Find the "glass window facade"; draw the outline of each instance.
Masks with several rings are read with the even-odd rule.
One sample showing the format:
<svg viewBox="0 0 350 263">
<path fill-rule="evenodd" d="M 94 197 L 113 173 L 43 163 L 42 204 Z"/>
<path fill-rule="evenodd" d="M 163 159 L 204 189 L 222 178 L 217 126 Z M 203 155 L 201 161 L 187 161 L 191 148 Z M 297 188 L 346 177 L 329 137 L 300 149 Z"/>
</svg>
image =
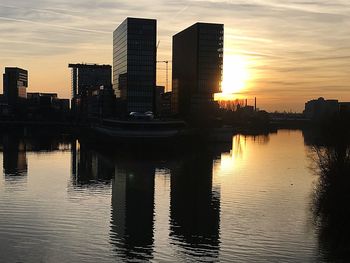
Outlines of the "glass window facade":
<svg viewBox="0 0 350 263">
<path fill-rule="evenodd" d="M 111 69 L 112 67 L 109 65 L 87 64 L 69 64 L 69 67 L 72 68 L 72 97 L 74 98 L 79 95 L 83 95 L 87 93 L 88 88 L 97 88 L 101 86 L 107 87 L 111 87 L 111 74 L 112 76 Z"/>
<path fill-rule="evenodd" d="M 150 19 L 128 18 L 114 31 L 113 38 L 113 86 L 116 94 L 121 100 L 125 102 L 127 112 L 139 112 L 154 111 L 154 104 L 156 80 L 156 20 Z"/>
<path fill-rule="evenodd" d="M 173 93 L 177 95 L 172 97 L 173 112 L 184 116 L 188 114 L 193 107 L 207 107 L 206 103 L 212 102 L 214 93 L 220 92 L 220 84 L 222 80 L 223 60 L 223 36 L 224 26 L 221 24 L 197 23 L 173 36 L 173 83 L 177 83 L 173 87 Z"/>
</svg>

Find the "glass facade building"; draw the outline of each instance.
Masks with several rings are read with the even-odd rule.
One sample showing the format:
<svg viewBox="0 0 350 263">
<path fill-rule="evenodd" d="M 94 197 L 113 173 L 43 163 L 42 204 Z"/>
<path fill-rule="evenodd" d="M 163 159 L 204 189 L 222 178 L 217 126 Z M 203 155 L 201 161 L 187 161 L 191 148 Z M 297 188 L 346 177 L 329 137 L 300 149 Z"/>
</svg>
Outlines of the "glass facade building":
<svg viewBox="0 0 350 263">
<path fill-rule="evenodd" d="M 86 64 L 69 64 L 68 67 L 72 69 L 72 96 L 71 107 L 75 118 L 83 120 L 86 119 L 94 120 L 108 116 L 111 116 L 114 111 L 114 96 L 112 88 L 112 65 Z M 108 108 L 108 114 L 106 108 Z"/>
<path fill-rule="evenodd" d="M 220 86 L 222 81 L 223 59 L 223 47 L 224 25 L 220 24 L 201 23 L 197 23 L 173 36 L 173 41 L 172 76 L 173 82 L 172 111 L 185 117 L 192 112 L 203 112 L 204 109 L 208 109 L 213 102 L 214 98 L 214 93 L 220 92 Z"/>
<path fill-rule="evenodd" d="M 113 85 L 115 93 L 125 106 L 124 108 L 127 113 L 134 112 L 139 112 L 154 111 L 155 103 L 156 71 L 156 34 L 157 28 L 156 20 L 152 19 L 128 18 L 113 32 Z"/>
<path fill-rule="evenodd" d="M 112 69 L 111 65 L 86 64 L 69 64 L 68 67 L 72 69 L 72 97 L 74 98 L 79 95 L 85 95 L 85 94 L 89 88 L 99 88 L 100 86 L 109 87 L 113 84 L 111 83 L 112 77 Z"/>
</svg>

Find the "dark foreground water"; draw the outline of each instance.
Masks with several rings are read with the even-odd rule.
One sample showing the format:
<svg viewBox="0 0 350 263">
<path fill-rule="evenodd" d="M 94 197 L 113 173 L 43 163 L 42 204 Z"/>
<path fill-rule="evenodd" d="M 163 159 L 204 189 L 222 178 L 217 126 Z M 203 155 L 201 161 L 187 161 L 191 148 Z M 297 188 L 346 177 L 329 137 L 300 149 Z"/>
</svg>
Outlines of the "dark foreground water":
<svg viewBox="0 0 350 263">
<path fill-rule="evenodd" d="M 314 191 L 318 178 L 310 169 L 309 147 L 305 143 L 302 131 L 279 131 L 278 133 L 261 136 L 234 136 L 231 143 L 194 148 L 170 154 L 153 150 L 151 154 L 145 149 L 137 155 L 130 150 L 117 149 L 112 153 L 97 151 L 82 143 L 39 138 L 33 139 L 7 134 L 1 136 L 3 149 L 0 160 L 3 164 L 3 175 L 0 179 L 0 262 L 115 262 L 125 260 L 161 262 L 203 261 L 264 262 L 317 262 L 343 259 L 341 255 L 331 258 L 332 248 L 321 235 L 322 230 L 313 213 Z"/>
</svg>

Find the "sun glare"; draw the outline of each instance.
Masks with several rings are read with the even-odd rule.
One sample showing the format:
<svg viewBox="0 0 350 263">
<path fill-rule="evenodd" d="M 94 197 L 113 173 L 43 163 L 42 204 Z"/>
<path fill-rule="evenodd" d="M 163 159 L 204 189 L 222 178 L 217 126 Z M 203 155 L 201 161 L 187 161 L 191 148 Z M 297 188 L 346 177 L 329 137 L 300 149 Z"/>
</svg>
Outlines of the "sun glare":
<svg viewBox="0 0 350 263">
<path fill-rule="evenodd" d="M 219 168 L 218 169 L 224 173 L 221 173 L 221 176 L 230 175 L 232 174 L 233 169 L 237 168 L 237 166 L 241 165 L 241 159 L 243 158 L 246 148 L 246 142 L 245 137 L 240 135 L 237 135 L 232 138 L 232 148 L 230 152 L 228 153 L 222 153 L 221 156 L 221 160 Z"/>
<path fill-rule="evenodd" d="M 244 56 L 237 55 L 224 55 L 223 70 L 223 80 L 221 85 L 223 94 L 232 94 L 241 92 L 246 86 L 247 81 L 249 78 L 249 72 L 247 62 Z"/>
</svg>

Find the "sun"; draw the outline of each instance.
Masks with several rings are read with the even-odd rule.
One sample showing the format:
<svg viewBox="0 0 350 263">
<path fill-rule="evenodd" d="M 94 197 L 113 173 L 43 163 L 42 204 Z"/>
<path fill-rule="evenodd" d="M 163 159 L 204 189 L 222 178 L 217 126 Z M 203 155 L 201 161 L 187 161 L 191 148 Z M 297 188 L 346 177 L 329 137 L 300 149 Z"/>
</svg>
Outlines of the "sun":
<svg viewBox="0 0 350 263">
<path fill-rule="evenodd" d="M 239 93 L 245 88 L 250 76 L 249 75 L 248 63 L 245 57 L 240 55 L 225 55 L 223 63 L 223 80 L 221 84 L 222 92 L 224 94 L 228 94 Z"/>
</svg>

